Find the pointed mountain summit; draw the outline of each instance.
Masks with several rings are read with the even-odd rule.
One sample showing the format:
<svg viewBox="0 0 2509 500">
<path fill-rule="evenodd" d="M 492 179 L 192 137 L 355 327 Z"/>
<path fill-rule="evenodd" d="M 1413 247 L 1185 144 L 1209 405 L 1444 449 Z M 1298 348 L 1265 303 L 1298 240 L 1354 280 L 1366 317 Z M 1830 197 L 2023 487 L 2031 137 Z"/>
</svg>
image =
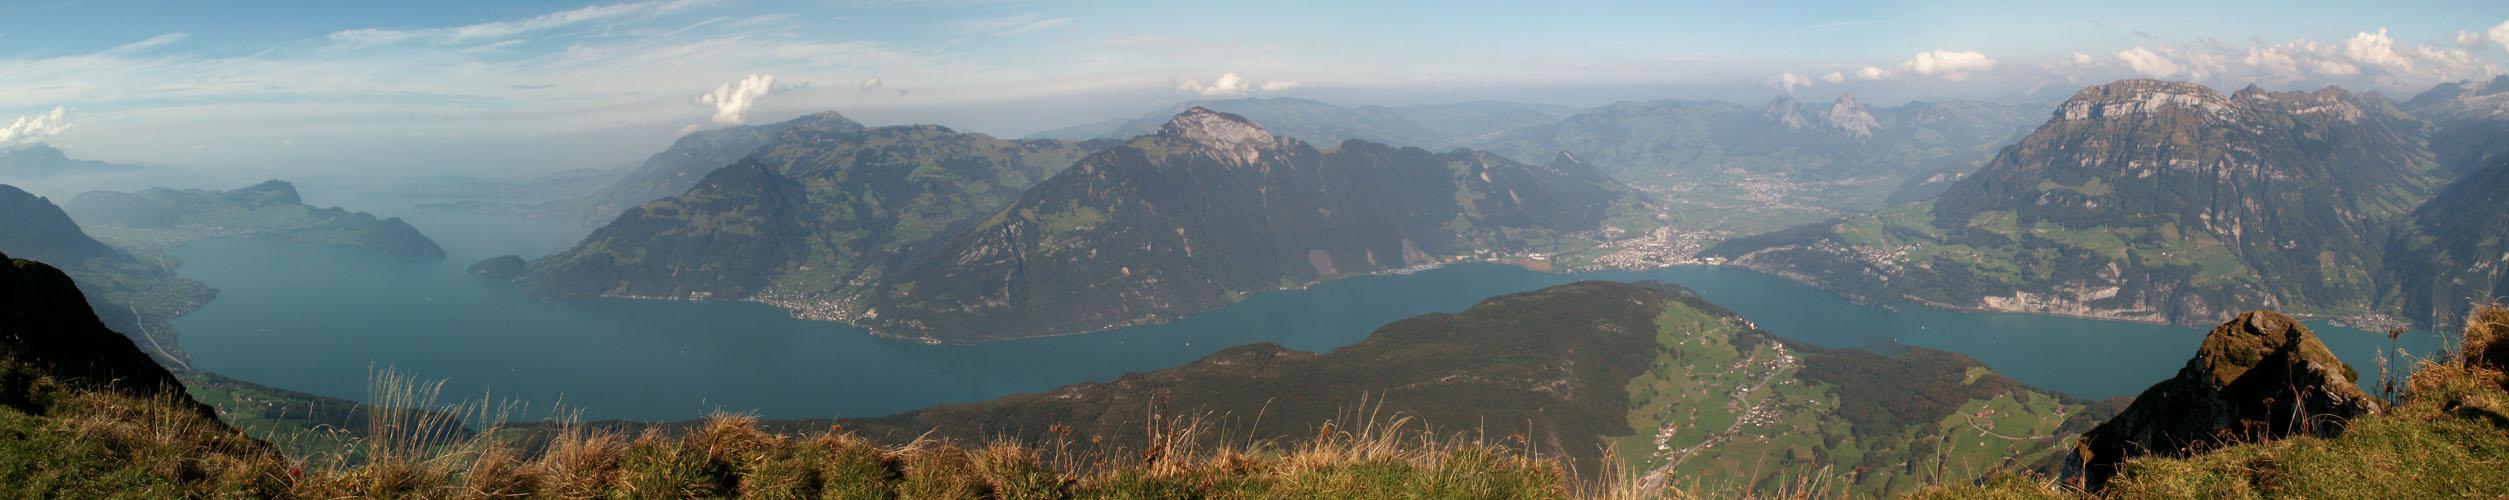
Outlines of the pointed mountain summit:
<svg viewBox="0 0 2509 500">
<path fill-rule="evenodd" d="M 1780 95 L 1764 106 L 1761 115 L 1766 118 L 1779 124 L 1790 130 L 1797 130 L 1812 126 L 1811 119 L 1801 110 L 1801 104 L 1790 95 Z"/>
<path fill-rule="evenodd" d="M 2379 402 L 2355 386 L 2356 371 L 2339 360 L 2308 328 L 2289 316 L 2267 310 L 2244 313 L 2210 331 L 2196 354 L 2176 376 L 2146 389 L 2123 413 L 2085 434 L 2080 444 L 2089 455 L 2085 468 L 2091 488 L 2100 488 L 2126 460 L 2143 455 L 2181 456 L 2230 443 L 2277 439 L 2291 435 L 2334 436 L 2352 419 L 2379 411 Z"/>
<path fill-rule="evenodd" d="M 1851 92 L 1846 92 L 1835 100 L 1824 117 L 1826 124 L 1857 138 L 1868 138 L 1874 135 L 1875 130 L 1879 128 L 1879 122 Z"/>
</svg>

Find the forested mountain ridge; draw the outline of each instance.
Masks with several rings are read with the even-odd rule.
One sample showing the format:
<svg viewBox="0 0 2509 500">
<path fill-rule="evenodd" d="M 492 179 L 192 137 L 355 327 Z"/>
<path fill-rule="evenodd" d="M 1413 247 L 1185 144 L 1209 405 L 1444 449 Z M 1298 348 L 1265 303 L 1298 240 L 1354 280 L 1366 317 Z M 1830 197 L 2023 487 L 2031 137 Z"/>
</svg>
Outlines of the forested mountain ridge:
<svg viewBox="0 0 2509 500">
<path fill-rule="evenodd" d="M 708 173 L 685 192 L 628 209 L 572 248 L 534 261 L 527 283 L 538 294 L 564 297 L 609 296 L 767 300 L 808 312 L 835 306 L 849 290 L 881 275 L 915 249 L 951 235 L 959 227 L 1006 204 L 1025 189 L 1082 156 L 1088 145 L 1054 140 L 1006 140 L 934 126 L 903 126 L 868 128 L 789 126 L 744 158 Z"/>
<path fill-rule="evenodd" d="M 1526 165 L 1492 154 L 1460 150 L 1442 154 L 1352 140 L 1327 151 L 1273 133 L 1241 117 L 1195 107 L 1174 117 L 1161 131 L 1088 156 L 878 285 L 848 319 L 885 334 L 945 341 L 976 341 L 1079 332 L 1197 312 L 1261 292 L 1332 278 L 1468 258 L 1582 249 L 1611 227 L 1634 232 L 1647 222 L 1645 198 L 1566 154 L 1547 165 Z"/>
</svg>

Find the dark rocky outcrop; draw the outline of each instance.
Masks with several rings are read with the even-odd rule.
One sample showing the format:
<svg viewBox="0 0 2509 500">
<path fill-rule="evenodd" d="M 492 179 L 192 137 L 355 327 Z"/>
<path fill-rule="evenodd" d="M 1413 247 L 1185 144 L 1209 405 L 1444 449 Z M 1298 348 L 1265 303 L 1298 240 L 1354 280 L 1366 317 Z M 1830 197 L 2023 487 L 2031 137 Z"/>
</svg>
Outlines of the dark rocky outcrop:
<svg viewBox="0 0 2509 500">
<path fill-rule="evenodd" d="M 132 340 L 107 328 L 90 308 L 85 297 L 66 274 L 44 263 L 0 255 L 0 403 L 36 414 L 44 413 L 38 392 L 47 385 L 110 390 L 141 396 L 172 394 L 182 404 L 205 415 L 214 415 L 209 408 L 182 396 L 184 388 L 174 375 L 145 354 Z"/>
<path fill-rule="evenodd" d="M 2379 411 L 2380 403 L 2354 385 L 2356 373 L 2332 354 L 2304 325 L 2290 317 L 2270 311 L 2253 311 L 2215 328 L 2179 375 L 2148 388 L 2120 415 L 2086 433 L 2080 443 L 2089 458 L 2082 464 L 2090 488 L 2097 489 L 2106 483 L 2126 460 L 2145 455 L 2183 456 L 2230 443 L 2270 440 L 2295 435 L 2331 436 L 2342 432 L 2349 420 Z"/>
</svg>

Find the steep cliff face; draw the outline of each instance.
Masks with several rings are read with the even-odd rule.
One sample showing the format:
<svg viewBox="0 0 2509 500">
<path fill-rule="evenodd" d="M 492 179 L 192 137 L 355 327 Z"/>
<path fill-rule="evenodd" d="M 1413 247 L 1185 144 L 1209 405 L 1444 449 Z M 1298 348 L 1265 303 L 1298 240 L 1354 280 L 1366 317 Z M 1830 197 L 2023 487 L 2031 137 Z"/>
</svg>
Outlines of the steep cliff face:
<svg viewBox="0 0 2509 500">
<path fill-rule="evenodd" d="M 2388 225 L 2406 214 L 2438 186 L 2440 175 L 2420 142 L 2420 123 L 2383 100 L 2329 88 L 2313 92 L 2267 92 L 2253 87 L 2228 95 L 2189 83 L 2130 80 L 2084 89 L 2058 108 L 2043 126 L 1946 190 L 1935 201 L 1719 245 L 1709 253 L 1871 296 L 1901 296 L 1951 306 L 2197 323 L 2243 308 L 2276 307 L 2321 314 L 2370 313 Z"/>
<path fill-rule="evenodd" d="M 2114 475 L 2125 460 L 2144 455 L 2183 456 L 2228 443 L 2254 442 L 2296 435 L 2331 436 L 2341 433 L 2350 420 L 2379 411 L 2380 403 L 2354 386 L 2355 370 L 2341 362 L 2307 328 L 2288 316 L 2266 310 L 2242 314 L 2210 332 L 2194 358 L 2174 377 L 2145 390 L 2123 413 L 2085 434 L 2081 444 L 2089 486 L 2098 488 Z"/>
<path fill-rule="evenodd" d="M 1600 229 L 1603 218 L 1642 199 L 1594 169 L 1564 156 L 1550 165 L 1527 165 L 1486 153 L 1459 151 L 1442 154 L 1351 140 L 1327 152 L 1278 135 L 1238 116 L 1196 108 L 1175 116 L 1161 131 L 1091 155 L 1025 193 L 1020 199 L 884 282 L 877 292 L 864 297 L 860 322 L 888 334 L 954 341 L 975 341 L 1075 332 L 1208 309 L 1251 293 L 1341 276 L 1418 265 L 1475 253 L 1545 251 L 1574 243 L 1571 233 Z"/>
</svg>

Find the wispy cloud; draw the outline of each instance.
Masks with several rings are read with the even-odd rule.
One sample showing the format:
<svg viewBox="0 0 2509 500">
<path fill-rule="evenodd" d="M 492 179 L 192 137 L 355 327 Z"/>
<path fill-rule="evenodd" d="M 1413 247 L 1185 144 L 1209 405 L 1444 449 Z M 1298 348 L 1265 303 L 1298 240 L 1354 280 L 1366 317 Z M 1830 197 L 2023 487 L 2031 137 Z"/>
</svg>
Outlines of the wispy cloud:
<svg viewBox="0 0 2509 500">
<path fill-rule="evenodd" d="M 136 53 L 177 43 L 189 37 L 187 33 L 167 33 L 112 48 L 102 52 L 104 54 L 122 55 Z"/>
<path fill-rule="evenodd" d="M 487 41 L 587 23 L 674 12 L 704 3 L 707 0 L 665 0 L 589 6 L 547 14 L 520 20 L 488 22 L 444 28 L 420 29 L 359 28 L 333 32 L 327 37 L 332 41 L 352 46 L 370 46 L 419 41 L 447 44 L 460 44 Z"/>
<path fill-rule="evenodd" d="M 946 23 L 952 30 L 964 35 L 1013 36 L 1031 33 L 1066 25 L 1072 22 L 1072 17 L 1042 17 L 1035 14 L 1019 14 L 1021 15 L 967 19 Z"/>
</svg>

